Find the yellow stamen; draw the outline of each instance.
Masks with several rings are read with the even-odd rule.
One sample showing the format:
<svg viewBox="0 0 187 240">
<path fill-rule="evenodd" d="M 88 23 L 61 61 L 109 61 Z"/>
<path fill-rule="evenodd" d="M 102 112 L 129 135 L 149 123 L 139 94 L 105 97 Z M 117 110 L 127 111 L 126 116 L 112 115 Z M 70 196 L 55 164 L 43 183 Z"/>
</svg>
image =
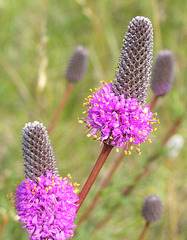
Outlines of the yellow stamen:
<svg viewBox="0 0 187 240">
<path fill-rule="evenodd" d="M 67 176 L 69 179 L 72 179 L 71 174 L 69 172 Z"/>
<path fill-rule="evenodd" d="M 42 181 L 41 180 L 39 176 L 37 179 L 38 179 L 38 182 Z"/>
</svg>

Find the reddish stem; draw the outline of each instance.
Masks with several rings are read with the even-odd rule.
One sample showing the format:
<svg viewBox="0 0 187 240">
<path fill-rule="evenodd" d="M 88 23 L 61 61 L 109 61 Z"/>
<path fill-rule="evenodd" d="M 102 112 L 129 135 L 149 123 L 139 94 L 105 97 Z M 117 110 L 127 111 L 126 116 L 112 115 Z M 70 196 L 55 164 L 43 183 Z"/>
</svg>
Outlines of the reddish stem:
<svg viewBox="0 0 187 240">
<path fill-rule="evenodd" d="M 65 105 L 70 94 L 71 93 L 74 86 L 74 84 L 73 83 L 69 83 L 66 91 L 65 95 L 63 95 L 60 103 L 52 120 L 47 130 L 49 135 L 52 131 L 55 125 L 55 124 L 59 117 Z"/>
<path fill-rule="evenodd" d="M 85 184 L 79 196 L 79 200 L 78 203 L 79 205 L 77 211 L 78 212 L 87 195 L 91 188 L 94 182 L 105 162 L 113 147 L 104 143 L 103 149 L 102 150 L 95 165 L 92 170 L 92 171 Z"/>
<path fill-rule="evenodd" d="M 155 94 L 155 96 L 151 103 L 150 104 L 150 110 L 152 111 L 153 108 L 155 108 L 155 106 L 159 98 L 159 96 L 156 96 Z"/>
<path fill-rule="evenodd" d="M 139 238 L 139 240 L 143 240 L 143 238 L 144 238 L 147 231 L 149 227 L 150 223 L 148 222 L 147 221 L 142 232 Z"/>
<path fill-rule="evenodd" d="M 89 207 L 82 217 L 80 219 L 78 225 L 79 226 L 84 222 L 93 210 L 95 207 L 97 203 L 100 199 L 103 191 L 107 186 L 111 179 L 114 173 L 121 162 L 124 156 L 124 152 L 122 152 L 115 162 L 110 171 L 104 180 L 99 191 L 91 203 Z"/>
</svg>

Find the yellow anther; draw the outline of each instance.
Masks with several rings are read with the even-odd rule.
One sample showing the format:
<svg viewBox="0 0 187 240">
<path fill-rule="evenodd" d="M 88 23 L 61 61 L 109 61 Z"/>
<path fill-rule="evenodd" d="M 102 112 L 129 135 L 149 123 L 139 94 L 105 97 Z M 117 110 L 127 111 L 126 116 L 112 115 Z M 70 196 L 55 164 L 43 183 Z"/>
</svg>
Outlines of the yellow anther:
<svg viewBox="0 0 187 240">
<path fill-rule="evenodd" d="M 113 137 L 111 136 L 110 135 L 110 139 L 113 140 Z"/>
<path fill-rule="evenodd" d="M 132 136 L 131 138 L 130 136 L 130 142 L 134 141 L 133 140 Z"/>
<path fill-rule="evenodd" d="M 72 179 L 70 172 L 69 174 L 68 172 L 67 177 L 70 179 Z"/>
<path fill-rule="evenodd" d="M 49 187 L 50 191 L 52 188 L 50 185 Z"/>
<path fill-rule="evenodd" d="M 155 116 L 157 116 L 157 112 L 155 112 Z"/>
<path fill-rule="evenodd" d="M 82 114 L 85 114 L 86 112 L 87 111 L 83 111 Z"/>
<path fill-rule="evenodd" d="M 28 181 L 24 181 L 26 183 L 30 183 Z"/>
<path fill-rule="evenodd" d="M 119 148 L 116 148 L 116 152 L 119 152 Z"/>
<path fill-rule="evenodd" d="M 139 152 L 138 155 L 141 155 L 141 152 Z"/>
<path fill-rule="evenodd" d="M 140 104 L 138 104 L 138 107 L 140 107 Z"/>
<path fill-rule="evenodd" d="M 146 130 L 143 130 L 143 132 L 146 132 Z"/>
<path fill-rule="evenodd" d="M 97 139 L 97 135 L 93 135 L 95 139 L 96 137 Z"/>
<path fill-rule="evenodd" d="M 128 154 L 131 155 L 132 154 L 131 151 L 128 151 Z"/>
<path fill-rule="evenodd" d="M 80 120 L 77 122 L 82 124 L 83 122 L 84 121 Z"/>
<path fill-rule="evenodd" d="M 49 191 L 47 187 L 44 189 L 48 192 Z"/>
<path fill-rule="evenodd" d="M 73 192 L 76 193 L 80 192 L 78 191 L 80 190 L 76 188 Z"/>
<path fill-rule="evenodd" d="M 131 145 L 130 148 L 132 150 L 135 148 Z"/>
<path fill-rule="evenodd" d="M 152 140 L 150 139 L 147 140 L 149 141 L 147 142 L 152 143 Z"/>
<path fill-rule="evenodd" d="M 92 135 L 88 134 L 87 133 L 87 137 L 90 137 Z"/>
<path fill-rule="evenodd" d="M 126 156 L 128 153 L 128 151 L 126 150 L 124 152 Z"/>
<path fill-rule="evenodd" d="M 153 129 L 151 129 L 151 132 L 153 132 Z"/>
<path fill-rule="evenodd" d="M 28 187 L 25 189 L 30 189 L 30 187 Z"/>
<path fill-rule="evenodd" d="M 140 152 L 140 149 L 138 148 L 135 149 L 139 152 Z"/>
<path fill-rule="evenodd" d="M 138 133 L 141 134 L 141 131 L 139 129 Z"/>
<path fill-rule="evenodd" d="M 157 123 L 160 124 L 160 120 L 158 118 Z"/>
<path fill-rule="evenodd" d="M 154 128 L 154 131 L 157 131 L 157 128 Z"/>
<path fill-rule="evenodd" d="M 92 92 L 93 90 L 90 88 L 89 90 Z"/>
<path fill-rule="evenodd" d="M 80 186 L 80 184 L 76 182 L 74 184 L 75 188 L 76 186 Z"/>
</svg>

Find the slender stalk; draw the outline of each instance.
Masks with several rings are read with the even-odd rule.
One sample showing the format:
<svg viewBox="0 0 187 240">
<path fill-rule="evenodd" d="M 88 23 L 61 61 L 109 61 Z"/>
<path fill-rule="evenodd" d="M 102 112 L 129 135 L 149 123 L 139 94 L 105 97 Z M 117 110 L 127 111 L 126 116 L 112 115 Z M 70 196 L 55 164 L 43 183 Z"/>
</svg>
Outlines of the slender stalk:
<svg viewBox="0 0 187 240">
<path fill-rule="evenodd" d="M 150 110 L 152 111 L 155 107 L 156 103 L 158 102 L 159 96 L 156 96 L 155 94 L 155 96 L 150 104 Z"/>
<path fill-rule="evenodd" d="M 79 206 L 77 210 L 77 212 L 78 212 L 87 195 L 91 188 L 94 182 L 105 162 L 113 147 L 104 143 L 103 149 L 102 150 L 99 156 L 97 161 L 96 161 L 95 165 L 92 170 L 92 171 L 85 184 L 79 196 L 79 200 L 78 202 Z"/>
<path fill-rule="evenodd" d="M 60 103 L 52 120 L 50 124 L 49 125 L 48 129 L 47 130 L 49 135 L 51 133 L 55 125 L 55 124 L 59 117 L 65 105 L 70 94 L 71 93 L 74 86 L 74 85 L 71 81 L 68 85 L 65 95 L 63 95 Z"/>
<path fill-rule="evenodd" d="M 147 222 L 146 223 L 142 232 L 139 238 L 139 240 L 143 240 L 148 229 L 150 224 L 151 223 Z"/>
<path fill-rule="evenodd" d="M 107 186 L 111 179 L 114 173 L 118 167 L 122 160 L 124 156 L 124 152 L 122 152 L 113 165 L 111 169 L 106 177 L 103 182 L 99 191 L 91 203 L 89 207 L 85 213 L 83 214 L 78 223 L 78 226 L 80 226 L 88 217 L 93 210 L 100 199 L 103 191 Z"/>
</svg>

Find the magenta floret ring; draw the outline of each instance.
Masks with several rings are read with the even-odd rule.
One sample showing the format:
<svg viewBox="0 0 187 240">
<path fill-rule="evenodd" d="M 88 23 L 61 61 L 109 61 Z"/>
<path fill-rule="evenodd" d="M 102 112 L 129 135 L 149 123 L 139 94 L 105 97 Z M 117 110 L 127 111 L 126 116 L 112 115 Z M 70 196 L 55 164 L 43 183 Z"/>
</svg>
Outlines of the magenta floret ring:
<svg viewBox="0 0 187 240">
<path fill-rule="evenodd" d="M 74 228 L 77 226 L 74 224 L 78 203 L 77 205 L 78 198 L 76 194 L 78 190 L 76 189 L 77 183 L 73 184 L 69 183 L 68 182 L 71 177 L 69 174 L 67 178 L 63 178 L 56 176 L 52 176 L 52 172 L 48 171 L 45 176 L 41 176 L 33 180 L 27 179 L 22 182 L 22 184 L 16 187 L 16 192 L 14 196 L 14 201 L 15 207 L 20 218 L 19 221 L 24 223 L 23 228 L 27 228 L 27 231 L 30 235 L 30 240 L 45 239 L 55 239 L 60 240 L 70 238 L 74 235 Z"/>
<path fill-rule="evenodd" d="M 119 147 L 124 147 L 125 154 L 131 154 L 131 150 L 135 147 L 136 151 L 140 152 L 139 147 L 141 143 L 146 141 L 151 142 L 151 139 L 149 138 L 150 132 L 157 129 L 153 129 L 152 124 L 159 123 L 159 120 L 154 119 L 154 115 L 150 110 L 149 105 L 142 106 L 138 103 L 136 99 L 132 98 L 125 99 L 124 95 L 116 96 L 112 91 L 112 83 L 106 84 L 102 82 L 102 88 L 97 89 L 94 93 L 91 89 L 92 94 L 86 98 L 86 103 L 82 104 L 88 107 L 88 110 L 82 113 L 88 113 L 88 118 L 80 118 L 79 122 L 83 122 L 87 124 L 87 128 L 88 128 L 90 132 L 87 136 L 94 136 L 94 138 L 103 142 L 109 145 Z M 98 137 L 99 132 L 100 132 L 100 136 Z"/>
</svg>

